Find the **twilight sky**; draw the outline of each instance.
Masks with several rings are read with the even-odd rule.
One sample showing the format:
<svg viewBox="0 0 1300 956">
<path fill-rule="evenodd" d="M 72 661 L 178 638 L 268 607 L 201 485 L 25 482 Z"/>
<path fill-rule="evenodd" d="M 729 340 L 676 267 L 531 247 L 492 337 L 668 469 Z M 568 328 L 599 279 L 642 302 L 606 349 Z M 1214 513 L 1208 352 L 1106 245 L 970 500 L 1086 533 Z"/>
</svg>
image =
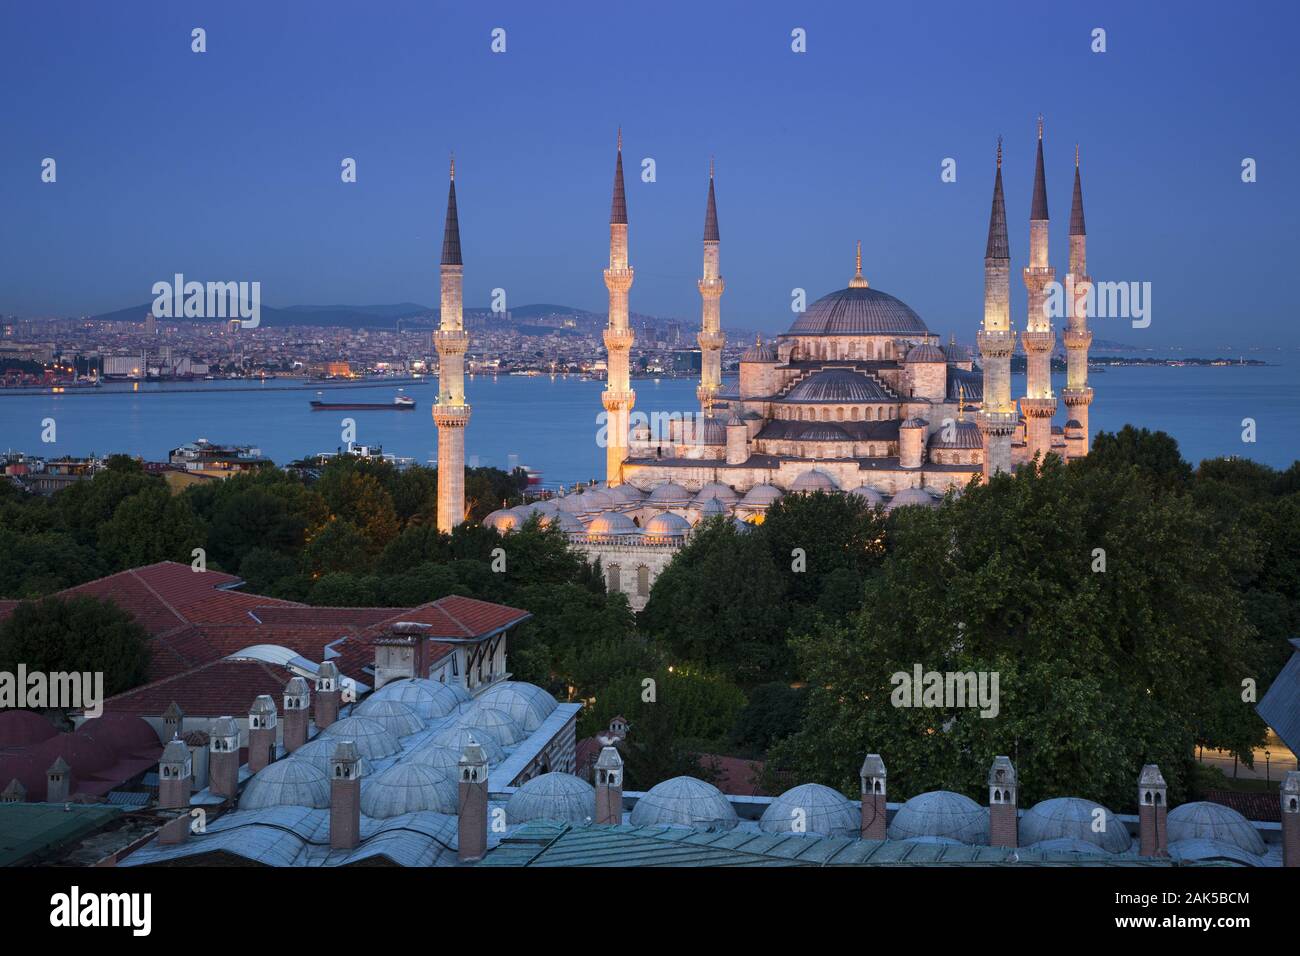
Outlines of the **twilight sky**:
<svg viewBox="0 0 1300 956">
<path fill-rule="evenodd" d="M 549 301 L 602 311 L 615 128 L 624 125 L 634 310 L 698 322 L 701 239 L 709 155 L 716 155 L 726 325 L 781 331 L 791 323 L 790 289 L 806 287 L 810 300 L 847 284 L 860 237 L 867 279 L 912 305 L 935 331 L 972 341 L 982 312 L 982 269 L 996 137 L 1002 133 L 1013 271 L 1013 320 L 1021 329 L 1036 114 L 1044 113 L 1053 264 L 1064 275 L 1074 142 L 1080 142 L 1093 279 L 1151 283 L 1151 327 L 1113 319 L 1094 322 L 1099 339 L 1194 347 L 1300 346 L 1294 288 L 1300 196 L 1295 45 L 1300 19 L 1296 3 L 604 3 L 508 3 L 158 0 L 40 4 L 10 0 L 0 17 L 0 315 L 94 314 L 148 301 L 158 279 L 259 280 L 266 305 L 435 302 L 448 151 L 455 149 L 468 305 L 486 306 L 491 288 L 505 288 L 510 306 Z M 207 29 L 207 53 L 190 52 L 192 28 Z M 343 158 L 356 158 L 358 182 L 340 182 Z M 57 183 L 41 183 L 43 158 L 57 160 Z M 1258 161 L 1258 182 L 1241 182 L 1244 157 Z M 807 53 L 791 52 L 793 28 L 807 30 Z M 1091 53 L 1093 28 L 1106 29 L 1106 53 Z M 490 52 L 493 28 L 506 30 L 506 53 Z M 655 159 L 657 182 L 641 182 L 642 158 Z M 956 159 L 956 183 L 940 181 L 943 159 Z"/>
</svg>

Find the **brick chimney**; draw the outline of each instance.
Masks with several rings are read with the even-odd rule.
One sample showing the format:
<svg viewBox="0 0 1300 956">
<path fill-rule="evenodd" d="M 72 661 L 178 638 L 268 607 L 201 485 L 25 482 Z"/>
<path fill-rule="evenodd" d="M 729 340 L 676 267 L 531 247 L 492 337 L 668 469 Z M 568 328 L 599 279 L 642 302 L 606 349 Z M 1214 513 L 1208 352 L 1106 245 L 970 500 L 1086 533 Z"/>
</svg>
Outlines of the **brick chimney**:
<svg viewBox="0 0 1300 956">
<path fill-rule="evenodd" d="M 1167 785 L 1156 764 L 1148 764 L 1143 767 L 1138 781 L 1139 827 L 1140 855 L 1144 857 L 1167 856 Z"/>
<path fill-rule="evenodd" d="M 1283 862 L 1284 867 L 1300 867 L 1300 771 L 1288 771 L 1281 786 L 1281 807 Z"/>
<path fill-rule="evenodd" d="M 176 702 L 172 701 L 162 716 L 165 729 L 165 739 L 169 740 L 184 736 L 184 712 Z"/>
<path fill-rule="evenodd" d="M 189 809 L 193 779 L 191 754 L 185 743 L 178 738 L 174 738 L 164 749 L 159 763 L 159 807 L 165 809 Z"/>
<path fill-rule="evenodd" d="M 46 802 L 53 803 L 62 803 L 68 800 L 71 787 L 71 769 L 61 756 L 47 769 L 47 791 Z"/>
<path fill-rule="evenodd" d="M 176 845 L 184 843 L 190 835 L 192 819 L 190 813 L 186 812 L 174 818 L 164 825 L 159 832 L 157 842 L 161 845 Z"/>
<path fill-rule="evenodd" d="M 0 804 L 20 803 L 25 802 L 27 793 L 26 789 L 18 779 L 14 777 L 0 794 Z"/>
<path fill-rule="evenodd" d="M 861 791 L 861 838 L 868 840 L 883 840 L 887 839 L 886 768 L 879 754 L 867 754 L 860 771 Z"/>
<path fill-rule="evenodd" d="M 1016 771 L 1008 756 L 997 756 L 991 766 L 988 779 L 989 793 L 990 845 L 1013 848 L 1018 847 L 1018 781 Z"/>
<path fill-rule="evenodd" d="M 462 862 L 470 862 L 482 859 L 487 849 L 488 773 L 487 759 L 481 747 L 470 734 L 468 743 L 459 761 L 458 844 L 458 859 Z"/>
<path fill-rule="evenodd" d="M 277 714 L 273 699 L 268 695 L 259 695 L 249 710 L 248 757 L 248 765 L 251 773 L 256 773 L 276 759 Z"/>
<path fill-rule="evenodd" d="M 239 729 L 235 720 L 229 716 L 223 716 L 214 721 L 209 731 L 209 787 L 212 793 L 229 798 L 235 798 L 238 789 L 239 753 Z"/>
<path fill-rule="evenodd" d="M 308 709 L 310 705 L 310 691 L 307 681 L 299 676 L 294 676 L 287 684 L 283 694 L 284 716 L 283 743 L 286 754 L 292 752 L 306 743 L 308 732 Z"/>
<path fill-rule="evenodd" d="M 330 846 L 334 849 L 354 849 L 360 842 L 360 782 L 363 771 L 360 756 L 353 741 L 346 740 L 339 743 L 329 761 L 330 785 Z"/>
<path fill-rule="evenodd" d="M 601 825 L 618 825 L 622 824 L 623 808 L 623 760 L 615 747 L 607 745 L 603 747 L 594 766 L 595 782 L 595 823 Z"/>
<path fill-rule="evenodd" d="M 314 721 L 318 731 L 324 730 L 337 720 L 340 707 L 341 693 L 340 675 L 337 666 L 331 660 L 320 664 L 317 675 L 314 717 Z"/>
</svg>

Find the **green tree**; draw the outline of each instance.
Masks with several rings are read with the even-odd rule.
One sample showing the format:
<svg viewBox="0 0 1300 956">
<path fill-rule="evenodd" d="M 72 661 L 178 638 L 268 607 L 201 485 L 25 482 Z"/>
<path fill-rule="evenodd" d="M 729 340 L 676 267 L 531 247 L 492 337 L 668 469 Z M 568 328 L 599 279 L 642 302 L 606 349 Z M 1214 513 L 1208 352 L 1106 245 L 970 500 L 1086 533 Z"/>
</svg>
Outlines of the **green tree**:
<svg viewBox="0 0 1300 956">
<path fill-rule="evenodd" d="M 130 614 L 111 601 L 85 596 L 51 598 L 18 604 L 9 617 L 0 623 L 0 670 L 15 674 L 20 663 L 30 671 L 103 673 L 103 691 L 106 698 L 140 685 L 146 678 L 150 653 L 149 636 Z"/>
<path fill-rule="evenodd" d="M 111 517 L 98 525 L 98 552 L 111 570 L 123 570 L 166 560 L 190 562 L 193 549 L 203 546 L 206 538 L 205 528 L 185 498 L 173 496 L 164 484 L 157 482 L 120 501 Z"/>
</svg>

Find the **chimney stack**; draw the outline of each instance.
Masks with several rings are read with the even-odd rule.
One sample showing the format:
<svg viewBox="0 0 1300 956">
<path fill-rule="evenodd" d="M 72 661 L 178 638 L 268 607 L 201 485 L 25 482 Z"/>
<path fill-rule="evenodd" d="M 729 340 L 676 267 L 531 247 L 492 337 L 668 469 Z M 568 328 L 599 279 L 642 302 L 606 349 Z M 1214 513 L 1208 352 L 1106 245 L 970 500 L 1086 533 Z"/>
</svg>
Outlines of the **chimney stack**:
<svg viewBox="0 0 1300 956">
<path fill-rule="evenodd" d="M 184 812 L 172 819 L 161 828 L 158 835 L 158 844 L 163 845 L 179 845 L 186 841 L 191 831 L 191 816 L 188 812 Z"/>
<path fill-rule="evenodd" d="M 353 741 L 346 740 L 339 743 L 329 761 L 330 773 L 330 846 L 334 849 L 354 849 L 360 842 L 360 780 L 362 773 L 361 759 Z"/>
<path fill-rule="evenodd" d="M 314 720 L 317 730 L 324 730 L 337 720 L 340 707 L 341 693 L 341 684 L 338 668 L 331 660 L 320 664 L 317 675 Z"/>
<path fill-rule="evenodd" d="M 1284 867 L 1300 867 L 1300 771 L 1288 771 L 1281 786 L 1281 807 L 1283 862 Z"/>
<path fill-rule="evenodd" d="M 13 778 L 3 791 L 0 791 L 0 804 L 20 803 L 25 802 L 27 790 L 17 778 Z"/>
<path fill-rule="evenodd" d="M 997 756 L 991 766 L 988 779 L 989 793 L 990 846 L 1018 848 L 1018 783 L 1016 771 L 1008 756 Z"/>
<path fill-rule="evenodd" d="M 480 860 L 485 855 L 487 847 L 488 771 L 486 755 L 481 747 L 470 734 L 468 743 L 459 761 L 458 842 L 458 858 L 462 863 Z"/>
<path fill-rule="evenodd" d="M 277 715 L 273 700 L 269 695 L 259 695 L 249 710 L 248 763 L 250 773 L 255 774 L 276 759 Z"/>
<path fill-rule="evenodd" d="M 1148 764 L 1143 767 L 1139 780 L 1139 854 L 1144 857 L 1167 856 L 1167 785 L 1156 764 Z"/>
<path fill-rule="evenodd" d="M 595 800 L 595 823 L 599 825 L 618 825 L 622 824 L 623 808 L 623 761 L 615 746 L 603 746 L 594 768 L 596 789 Z"/>
<path fill-rule="evenodd" d="M 860 771 L 861 791 L 861 838 L 868 840 L 883 840 L 887 839 L 886 768 L 879 754 L 867 754 Z"/>
<path fill-rule="evenodd" d="M 209 731 L 209 787 L 212 793 L 228 798 L 233 798 L 237 795 L 239 762 L 239 729 L 235 720 L 229 716 L 224 716 L 214 721 Z"/>
<path fill-rule="evenodd" d="M 308 710 L 310 703 L 310 691 L 307 681 L 299 676 L 294 676 L 286 685 L 283 696 L 284 714 L 283 746 L 287 755 L 306 743 L 308 732 Z"/>
<path fill-rule="evenodd" d="M 47 769 L 47 791 L 46 802 L 53 803 L 62 803 L 68 800 L 71 787 L 70 773 L 71 769 L 61 756 Z"/>
<path fill-rule="evenodd" d="M 184 712 L 176 702 L 173 700 L 162 716 L 164 722 L 166 739 L 170 740 L 176 738 L 183 737 L 184 731 Z"/>
<path fill-rule="evenodd" d="M 159 807 L 165 809 L 189 809 L 193 781 L 191 755 L 187 746 L 178 738 L 174 738 L 164 749 L 160 760 L 159 771 Z"/>
</svg>

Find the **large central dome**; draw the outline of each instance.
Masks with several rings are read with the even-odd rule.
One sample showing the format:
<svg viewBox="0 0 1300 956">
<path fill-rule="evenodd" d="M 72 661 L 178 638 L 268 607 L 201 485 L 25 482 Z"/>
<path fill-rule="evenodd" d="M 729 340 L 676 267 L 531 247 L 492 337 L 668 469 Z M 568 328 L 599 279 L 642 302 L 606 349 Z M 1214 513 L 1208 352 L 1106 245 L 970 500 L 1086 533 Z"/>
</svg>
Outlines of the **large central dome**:
<svg viewBox="0 0 1300 956">
<path fill-rule="evenodd" d="M 922 335 L 930 332 L 922 320 L 908 305 L 891 295 L 869 287 L 848 287 L 829 294 L 813 302 L 788 330 L 788 335 Z"/>
</svg>

